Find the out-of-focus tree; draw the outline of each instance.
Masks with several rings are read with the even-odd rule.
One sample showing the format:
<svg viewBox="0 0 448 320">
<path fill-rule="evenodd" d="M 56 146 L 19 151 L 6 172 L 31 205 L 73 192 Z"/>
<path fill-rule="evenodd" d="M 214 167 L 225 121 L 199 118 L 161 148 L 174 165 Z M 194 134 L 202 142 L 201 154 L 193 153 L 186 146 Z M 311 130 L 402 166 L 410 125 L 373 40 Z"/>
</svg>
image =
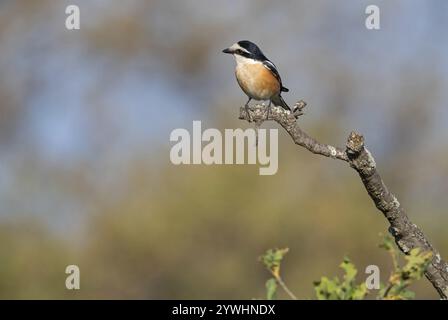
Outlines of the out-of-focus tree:
<svg viewBox="0 0 448 320">
<path fill-rule="evenodd" d="M 175 167 L 168 162 L 170 130 L 190 126 L 192 120 L 202 119 L 205 127 L 230 128 L 247 126 L 237 119 L 238 107 L 245 101 L 233 78 L 233 62 L 220 54 L 222 48 L 244 37 L 256 41 L 276 64 L 292 93 L 284 96 L 291 103 L 303 97 L 309 104 L 307 115 L 300 120 L 305 128 L 323 141 L 336 144 L 353 128 L 366 134 L 388 184 L 394 189 L 413 217 L 446 257 L 448 245 L 445 213 L 448 164 L 445 143 L 447 113 L 445 109 L 448 61 L 443 40 L 444 20 L 439 18 L 446 4 L 413 1 L 381 2 L 384 15 L 395 18 L 375 34 L 364 29 L 364 11 L 367 1 L 334 2 L 328 1 L 229 1 L 75 1 L 81 7 L 81 31 L 68 31 L 64 29 L 65 7 L 74 1 L 20 1 L 0 1 L 0 238 L 0 297 L 11 298 L 83 297 L 170 298 L 248 298 L 262 296 L 264 274 L 255 257 L 269 247 L 286 246 L 292 248 L 285 271 L 294 292 L 303 297 L 312 297 L 313 289 L 308 280 L 336 272 L 339 259 L 347 252 L 359 266 L 375 263 L 388 269 L 386 256 L 376 252 L 377 235 L 385 226 L 351 172 L 341 165 L 296 150 L 284 135 L 280 134 L 280 170 L 275 177 L 259 177 L 253 166 L 219 167 Z M 80 264 L 82 291 L 69 293 L 63 288 L 67 264 Z M 420 298 L 437 298 L 430 285 L 423 281 L 414 288 Z M 405 158 L 410 160 L 406 176 L 398 174 L 397 166 Z M 259 198 L 267 199 L 261 206 L 253 203 Z M 282 201 L 272 201 L 272 192 Z M 166 115 L 157 110 L 163 104 Z"/>
</svg>

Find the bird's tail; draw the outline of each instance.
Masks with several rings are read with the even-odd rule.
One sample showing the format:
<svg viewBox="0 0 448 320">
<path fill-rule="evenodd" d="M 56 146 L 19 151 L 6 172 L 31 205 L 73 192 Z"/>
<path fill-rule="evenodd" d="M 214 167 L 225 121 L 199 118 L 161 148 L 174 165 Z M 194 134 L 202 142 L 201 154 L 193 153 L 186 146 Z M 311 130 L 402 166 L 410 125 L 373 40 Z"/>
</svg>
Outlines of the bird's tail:
<svg viewBox="0 0 448 320">
<path fill-rule="evenodd" d="M 280 94 L 278 95 L 277 95 L 272 98 L 272 102 L 273 102 L 275 106 L 279 106 L 286 110 L 287 110 L 291 111 L 290 107 L 287 104 L 283 99 Z"/>
</svg>

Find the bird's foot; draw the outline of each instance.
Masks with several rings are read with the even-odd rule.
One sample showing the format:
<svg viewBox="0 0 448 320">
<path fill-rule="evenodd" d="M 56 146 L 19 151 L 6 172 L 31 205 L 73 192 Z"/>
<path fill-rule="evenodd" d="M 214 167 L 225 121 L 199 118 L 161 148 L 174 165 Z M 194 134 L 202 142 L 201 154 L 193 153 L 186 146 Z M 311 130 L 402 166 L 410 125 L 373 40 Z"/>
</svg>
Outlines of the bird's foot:
<svg viewBox="0 0 448 320">
<path fill-rule="evenodd" d="M 247 104 L 243 107 L 245 107 L 245 110 L 248 123 L 249 122 L 253 122 L 253 120 L 252 116 L 250 112 L 249 105 Z"/>
<path fill-rule="evenodd" d="M 266 115 L 265 120 L 268 120 L 270 115 L 271 107 L 271 102 L 267 105 L 266 110 Z"/>
</svg>

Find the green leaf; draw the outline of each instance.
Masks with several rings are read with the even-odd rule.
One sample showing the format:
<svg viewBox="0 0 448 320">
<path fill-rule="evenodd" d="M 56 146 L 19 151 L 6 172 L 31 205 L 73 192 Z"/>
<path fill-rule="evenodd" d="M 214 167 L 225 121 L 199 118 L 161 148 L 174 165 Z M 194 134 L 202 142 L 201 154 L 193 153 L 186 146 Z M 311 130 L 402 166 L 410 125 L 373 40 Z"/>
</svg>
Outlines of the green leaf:
<svg viewBox="0 0 448 320">
<path fill-rule="evenodd" d="M 279 273 L 280 266 L 281 262 L 286 254 L 289 250 L 288 248 L 283 248 L 285 249 L 270 249 L 265 252 L 260 258 L 260 259 L 267 269 L 269 270 L 276 275 L 280 274 Z"/>
<path fill-rule="evenodd" d="M 402 298 L 403 299 L 410 300 L 415 298 L 415 293 L 409 290 L 406 289 L 404 290 L 400 293 L 400 295 Z"/>
<path fill-rule="evenodd" d="M 355 280 L 357 274 L 357 270 L 354 264 L 353 265 L 346 256 L 340 266 L 344 271 L 343 282 L 338 277 L 334 277 L 331 281 L 328 277 L 322 277 L 321 280 L 314 283 L 315 291 L 317 299 L 322 300 L 359 300 L 364 299 L 367 293 L 367 286 L 363 283 L 356 285 Z"/>
<path fill-rule="evenodd" d="M 364 299 L 368 292 L 365 283 L 362 283 L 362 284 L 354 288 L 353 292 L 352 292 L 351 296 L 353 300 L 360 300 Z"/>
<path fill-rule="evenodd" d="M 331 280 L 326 277 L 322 277 L 321 280 L 314 283 L 315 288 L 316 296 L 318 300 L 339 300 L 340 296 L 338 292 L 340 284 L 339 285 L 339 280 L 337 277 L 332 280 Z"/>
<path fill-rule="evenodd" d="M 409 281 L 418 280 L 422 278 L 426 269 L 432 258 L 432 252 L 421 252 L 419 248 L 415 248 L 410 251 L 409 255 L 405 256 L 405 258 L 407 261 L 406 265 L 402 269 L 402 275 L 403 279 Z"/>
<path fill-rule="evenodd" d="M 266 281 L 266 288 L 267 296 L 267 300 L 274 300 L 276 299 L 277 287 L 277 282 L 274 278 L 270 278 L 270 279 Z"/>
<path fill-rule="evenodd" d="M 352 264 L 348 257 L 344 257 L 344 259 L 340 266 L 344 271 L 345 272 L 344 277 L 344 282 L 347 286 L 348 285 L 354 281 L 357 274 L 357 270 L 353 263 Z"/>
</svg>

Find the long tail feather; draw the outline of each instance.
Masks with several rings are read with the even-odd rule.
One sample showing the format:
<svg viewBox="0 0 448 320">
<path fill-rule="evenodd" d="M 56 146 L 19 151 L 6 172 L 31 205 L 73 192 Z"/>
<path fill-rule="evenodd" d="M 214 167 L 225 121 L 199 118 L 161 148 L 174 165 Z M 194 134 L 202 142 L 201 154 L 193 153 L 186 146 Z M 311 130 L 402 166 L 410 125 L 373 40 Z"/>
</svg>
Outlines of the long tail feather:
<svg viewBox="0 0 448 320">
<path fill-rule="evenodd" d="M 290 107 L 287 104 L 279 94 L 271 99 L 275 106 L 279 106 L 286 110 L 287 110 L 291 111 Z"/>
</svg>

